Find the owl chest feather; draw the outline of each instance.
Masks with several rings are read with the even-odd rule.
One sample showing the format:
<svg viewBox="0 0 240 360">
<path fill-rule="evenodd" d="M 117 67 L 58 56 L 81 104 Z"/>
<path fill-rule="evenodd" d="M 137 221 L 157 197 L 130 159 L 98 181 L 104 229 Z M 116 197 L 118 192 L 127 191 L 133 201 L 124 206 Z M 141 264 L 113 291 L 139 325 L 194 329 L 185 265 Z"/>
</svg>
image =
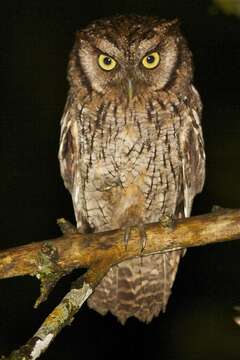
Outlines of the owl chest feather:
<svg viewBox="0 0 240 360">
<path fill-rule="evenodd" d="M 173 214 L 177 205 L 181 182 L 181 168 L 179 152 L 178 135 L 175 124 L 170 121 L 165 121 L 160 129 L 156 129 L 156 123 L 150 123 L 145 113 L 133 116 L 118 117 L 116 121 L 109 115 L 102 124 L 94 127 L 94 119 L 86 114 L 84 121 L 84 130 L 80 125 L 81 161 L 80 169 L 84 182 L 84 192 L 87 215 L 90 223 L 96 230 L 105 230 L 115 228 L 129 224 L 135 224 L 140 221 L 147 222 L 158 221 L 161 215 L 166 213 Z M 86 129 L 91 127 L 91 131 L 86 131 Z"/>
</svg>

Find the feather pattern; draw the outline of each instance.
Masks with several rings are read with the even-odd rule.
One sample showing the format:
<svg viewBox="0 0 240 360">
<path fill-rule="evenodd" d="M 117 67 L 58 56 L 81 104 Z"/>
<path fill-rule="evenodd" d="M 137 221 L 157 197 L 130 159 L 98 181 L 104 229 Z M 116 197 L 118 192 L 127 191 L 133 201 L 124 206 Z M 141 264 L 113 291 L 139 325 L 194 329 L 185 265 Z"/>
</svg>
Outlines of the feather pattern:
<svg viewBox="0 0 240 360">
<path fill-rule="evenodd" d="M 103 29 L 99 24 L 78 35 L 69 63 L 69 78 L 71 87 L 67 103 L 61 123 L 61 132 L 59 154 L 61 172 L 65 185 L 71 193 L 78 229 L 82 232 L 91 231 L 95 232 L 160 221 L 162 217 L 190 217 L 193 198 L 202 188 L 205 175 L 205 159 L 204 146 L 200 121 L 201 111 L 201 102 L 197 91 L 191 84 L 191 62 L 189 52 L 183 39 L 177 29 L 173 30 L 172 25 L 160 24 L 161 31 L 157 29 L 156 21 L 124 17 L 111 32 L 112 39 L 118 24 L 118 32 L 130 31 L 129 22 L 140 22 L 145 37 L 149 36 L 140 52 L 152 42 L 156 43 L 157 31 L 163 34 L 171 28 L 171 34 L 165 46 L 166 56 L 162 50 L 162 67 L 166 66 L 166 70 L 159 81 L 153 82 L 153 88 L 146 89 L 136 85 L 138 91 L 130 102 L 118 88 L 108 86 L 110 91 L 99 82 L 96 86 L 91 77 L 95 65 L 91 63 L 85 73 L 86 53 L 94 54 L 90 44 L 95 41 L 91 36 L 98 28 L 105 33 L 108 25 Z M 174 281 L 180 259 L 184 251 L 179 250 L 131 259 L 112 267 L 88 300 L 88 305 L 103 315 L 110 311 L 123 323 L 132 315 L 142 321 L 148 322 L 161 311 L 165 311 Z M 116 35 L 114 44 L 109 48 L 118 55 L 120 47 L 133 45 L 136 40 L 129 32 L 126 44 Z M 86 42 L 86 36 L 89 41 L 79 58 L 79 43 Z M 100 38 L 97 46 L 106 49 L 108 43 Z M 109 20 L 112 25 L 114 20 Z"/>
</svg>

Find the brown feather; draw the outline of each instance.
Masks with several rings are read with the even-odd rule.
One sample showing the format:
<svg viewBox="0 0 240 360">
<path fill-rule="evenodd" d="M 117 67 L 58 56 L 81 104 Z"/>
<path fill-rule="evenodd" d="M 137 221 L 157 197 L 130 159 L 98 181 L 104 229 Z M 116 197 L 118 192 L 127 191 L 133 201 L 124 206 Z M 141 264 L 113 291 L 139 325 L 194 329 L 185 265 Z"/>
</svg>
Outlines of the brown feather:
<svg viewBox="0 0 240 360">
<path fill-rule="evenodd" d="M 202 188 L 205 175 L 205 154 L 200 121 L 201 111 L 201 103 L 198 93 L 192 85 L 192 73 L 191 54 L 176 22 L 160 21 L 155 18 L 132 16 L 127 17 L 121 16 L 113 18 L 96 21 L 77 34 L 75 44 L 70 57 L 68 76 L 70 83 L 69 97 L 61 123 L 61 134 L 59 156 L 62 177 L 72 196 L 75 214 L 79 231 L 102 231 L 159 221 L 164 217 L 190 216 L 193 198 Z M 104 315 L 109 311 L 123 323 L 132 315 L 142 321 L 148 322 L 161 311 L 165 311 L 177 270 L 182 251 L 174 251 L 125 261 L 113 267 L 104 278 L 88 301 L 88 305 Z M 101 51 L 115 58 L 118 65 L 114 71 L 103 71 L 98 64 L 98 56 Z M 143 69 L 142 57 L 152 51 L 159 52 L 161 61 L 155 70 Z M 131 79 L 132 95 L 128 98 L 129 79 Z"/>
</svg>

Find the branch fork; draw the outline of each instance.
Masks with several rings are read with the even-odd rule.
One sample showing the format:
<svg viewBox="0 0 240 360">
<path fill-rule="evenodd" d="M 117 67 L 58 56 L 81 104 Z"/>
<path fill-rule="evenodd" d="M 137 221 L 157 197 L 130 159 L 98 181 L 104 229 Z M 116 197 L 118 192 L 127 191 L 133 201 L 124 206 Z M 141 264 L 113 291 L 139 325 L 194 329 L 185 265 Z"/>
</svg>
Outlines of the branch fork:
<svg viewBox="0 0 240 360">
<path fill-rule="evenodd" d="M 84 275 L 75 282 L 70 290 L 52 312 L 47 317 L 33 337 L 23 346 L 18 350 L 14 351 L 7 357 L 2 356 L 0 360 L 34 360 L 40 357 L 47 349 L 57 335 L 65 326 L 70 324 L 83 304 L 93 292 L 95 288 L 111 267 L 123 261 L 137 256 L 141 256 L 195 246 L 200 246 L 212 243 L 235 240 L 240 238 L 240 209 L 235 210 L 215 208 L 214 212 L 204 215 L 177 220 L 174 227 L 165 227 L 161 223 L 145 225 L 147 240 L 144 250 L 139 248 L 139 229 L 132 229 L 127 248 L 124 243 L 124 230 L 116 230 L 102 233 L 86 234 L 79 234 L 74 226 L 63 218 L 57 221 L 64 235 L 55 239 L 34 243 L 6 250 L 0 251 L 0 279 L 17 276 L 30 275 L 35 276 L 41 280 L 41 294 L 34 307 L 47 299 L 49 293 L 60 278 L 75 269 L 80 267 L 88 269 Z M 238 316 L 235 320 L 238 325 Z"/>
</svg>

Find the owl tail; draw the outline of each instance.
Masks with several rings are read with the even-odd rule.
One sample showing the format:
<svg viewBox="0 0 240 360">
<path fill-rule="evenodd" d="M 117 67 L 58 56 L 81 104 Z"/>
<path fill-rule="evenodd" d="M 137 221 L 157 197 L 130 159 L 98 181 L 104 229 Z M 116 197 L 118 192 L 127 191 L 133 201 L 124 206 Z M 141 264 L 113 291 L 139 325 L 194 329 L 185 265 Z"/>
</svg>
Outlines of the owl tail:
<svg viewBox="0 0 240 360">
<path fill-rule="evenodd" d="M 161 311 L 165 311 L 168 300 L 171 293 L 171 289 L 175 278 L 179 262 L 183 253 L 182 249 L 161 254 L 156 254 L 127 260 L 111 268 L 98 286 L 93 294 L 88 301 L 88 306 L 103 315 L 109 311 L 118 318 L 123 325 L 129 317 L 133 316 L 144 322 L 150 322 L 154 316 L 158 316 Z"/>
</svg>

